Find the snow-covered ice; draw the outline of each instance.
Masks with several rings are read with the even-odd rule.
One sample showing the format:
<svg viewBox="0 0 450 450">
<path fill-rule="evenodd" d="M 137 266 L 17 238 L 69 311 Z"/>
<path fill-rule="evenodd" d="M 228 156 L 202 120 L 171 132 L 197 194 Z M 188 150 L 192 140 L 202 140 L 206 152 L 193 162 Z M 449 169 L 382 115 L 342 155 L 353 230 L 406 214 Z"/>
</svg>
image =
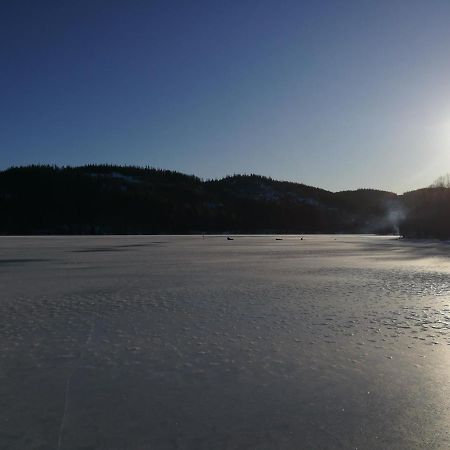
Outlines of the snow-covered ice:
<svg viewBox="0 0 450 450">
<path fill-rule="evenodd" d="M 225 236 L 108 236 L 100 237 L 0 237 L 0 448 L 9 449 L 323 449 L 450 449 L 450 246 L 446 243 L 405 241 L 390 237 L 358 236 L 299 236 L 238 236 L 230 242 Z"/>
</svg>

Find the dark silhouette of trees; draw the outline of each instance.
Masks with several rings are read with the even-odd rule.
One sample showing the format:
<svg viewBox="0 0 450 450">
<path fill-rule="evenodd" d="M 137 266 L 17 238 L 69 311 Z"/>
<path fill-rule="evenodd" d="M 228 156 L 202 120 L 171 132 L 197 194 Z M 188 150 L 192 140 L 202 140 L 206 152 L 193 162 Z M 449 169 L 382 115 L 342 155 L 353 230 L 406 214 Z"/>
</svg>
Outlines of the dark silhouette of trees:
<svg viewBox="0 0 450 450">
<path fill-rule="evenodd" d="M 363 190 L 334 193 L 302 184 L 275 180 L 257 175 L 232 175 L 219 180 L 205 180 L 177 172 L 146 167 L 103 165 L 88 165 L 80 167 L 65 167 L 35 165 L 24 167 L 14 167 L 0 172 L 0 234 L 111 234 L 231 232 L 254 233 L 271 233 L 394 232 L 394 227 L 384 222 L 383 217 L 388 213 L 390 202 L 399 200 L 394 193 L 372 190 Z"/>
<path fill-rule="evenodd" d="M 450 188 L 446 187 L 431 187 L 406 193 L 403 196 L 403 202 L 407 211 L 406 215 L 400 226 L 400 231 L 405 237 L 420 238 L 427 238 L 450 239 Z"/>
</svg>

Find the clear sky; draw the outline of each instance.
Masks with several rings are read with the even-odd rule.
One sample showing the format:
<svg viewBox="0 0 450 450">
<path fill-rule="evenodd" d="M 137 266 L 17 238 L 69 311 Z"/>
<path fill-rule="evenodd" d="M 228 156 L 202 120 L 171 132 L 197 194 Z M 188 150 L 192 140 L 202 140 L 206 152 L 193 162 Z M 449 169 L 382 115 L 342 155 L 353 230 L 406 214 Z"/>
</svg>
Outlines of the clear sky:
<svg viewBox="0 0 450 450">
<path fill-rule="evenodd" d="M 450 0 L 377 0 L 333 1 L 269 0 L 248 1 L 56 0 L 0 1 L 0 168 L 33 163 L 71 164 L 106 163 L 148 165 L 191 173 L 208 179 L 235 173 L 256 173 L 336 190 L 371 187 L 401 192 L 430 184 L 435 178 L 450 171 Z"/>
</svg>

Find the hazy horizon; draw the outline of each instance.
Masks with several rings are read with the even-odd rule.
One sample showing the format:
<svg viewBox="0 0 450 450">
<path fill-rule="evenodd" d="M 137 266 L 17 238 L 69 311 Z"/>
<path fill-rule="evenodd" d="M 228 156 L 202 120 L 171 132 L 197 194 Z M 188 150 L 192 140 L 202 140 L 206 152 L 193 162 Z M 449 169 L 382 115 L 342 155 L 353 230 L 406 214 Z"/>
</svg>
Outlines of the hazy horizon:
<svg viewBox="0 0 450 450">
<path fill-rule="evenodd" d="M 450 170 L 450 59 L 450 3 L 443 1 L 320 2 L 232 2 L 227 4 L 129 1 L 84 1 L 5 2 L 0 7 L 2 69 L 0 79 L 3 88 L 0 115 L 2 124 L 0 170 L 13 165 L 43 164 L 76 165 L 101 163 L 147 165 L 194 174 L 204 179 L 218 178 L 235 173 L 256 173 L 276 179 L 303 183 L 332 191 L 366 188 L 380 189 L 398 193 L 424 187 Z"/>
</svg>

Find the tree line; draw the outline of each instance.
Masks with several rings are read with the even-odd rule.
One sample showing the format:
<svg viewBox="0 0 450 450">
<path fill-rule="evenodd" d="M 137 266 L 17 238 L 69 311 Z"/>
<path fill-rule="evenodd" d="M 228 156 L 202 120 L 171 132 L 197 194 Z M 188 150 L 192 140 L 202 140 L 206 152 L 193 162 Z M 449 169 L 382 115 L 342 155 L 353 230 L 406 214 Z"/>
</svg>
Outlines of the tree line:
<svg viewBox="0 0 450 450">
<path fill-rule="evenodd" d="M 401 196 L 389 192 L 367 189 L 352 191 L 333 192 L 299 183 L 280 181 L 254 174 L 229 176 L 218 180 L 203 180 L 193 175 L 148 167 L 105 165 L 89 165 L 78 167 L 62 167 L 43 165 L 13 167 L 0 172 L 0 234 L 110 234 L 199 233 L 395 233 L 399 231 L 409 236 L 446 237 L 450 228 L 450 214 L 446 213 L 450 198 L 448 187 L 434 187 L 408 193 Z M 402 210 L 405 214 L 396 215 L 391 212 Z"/>
</svg>

